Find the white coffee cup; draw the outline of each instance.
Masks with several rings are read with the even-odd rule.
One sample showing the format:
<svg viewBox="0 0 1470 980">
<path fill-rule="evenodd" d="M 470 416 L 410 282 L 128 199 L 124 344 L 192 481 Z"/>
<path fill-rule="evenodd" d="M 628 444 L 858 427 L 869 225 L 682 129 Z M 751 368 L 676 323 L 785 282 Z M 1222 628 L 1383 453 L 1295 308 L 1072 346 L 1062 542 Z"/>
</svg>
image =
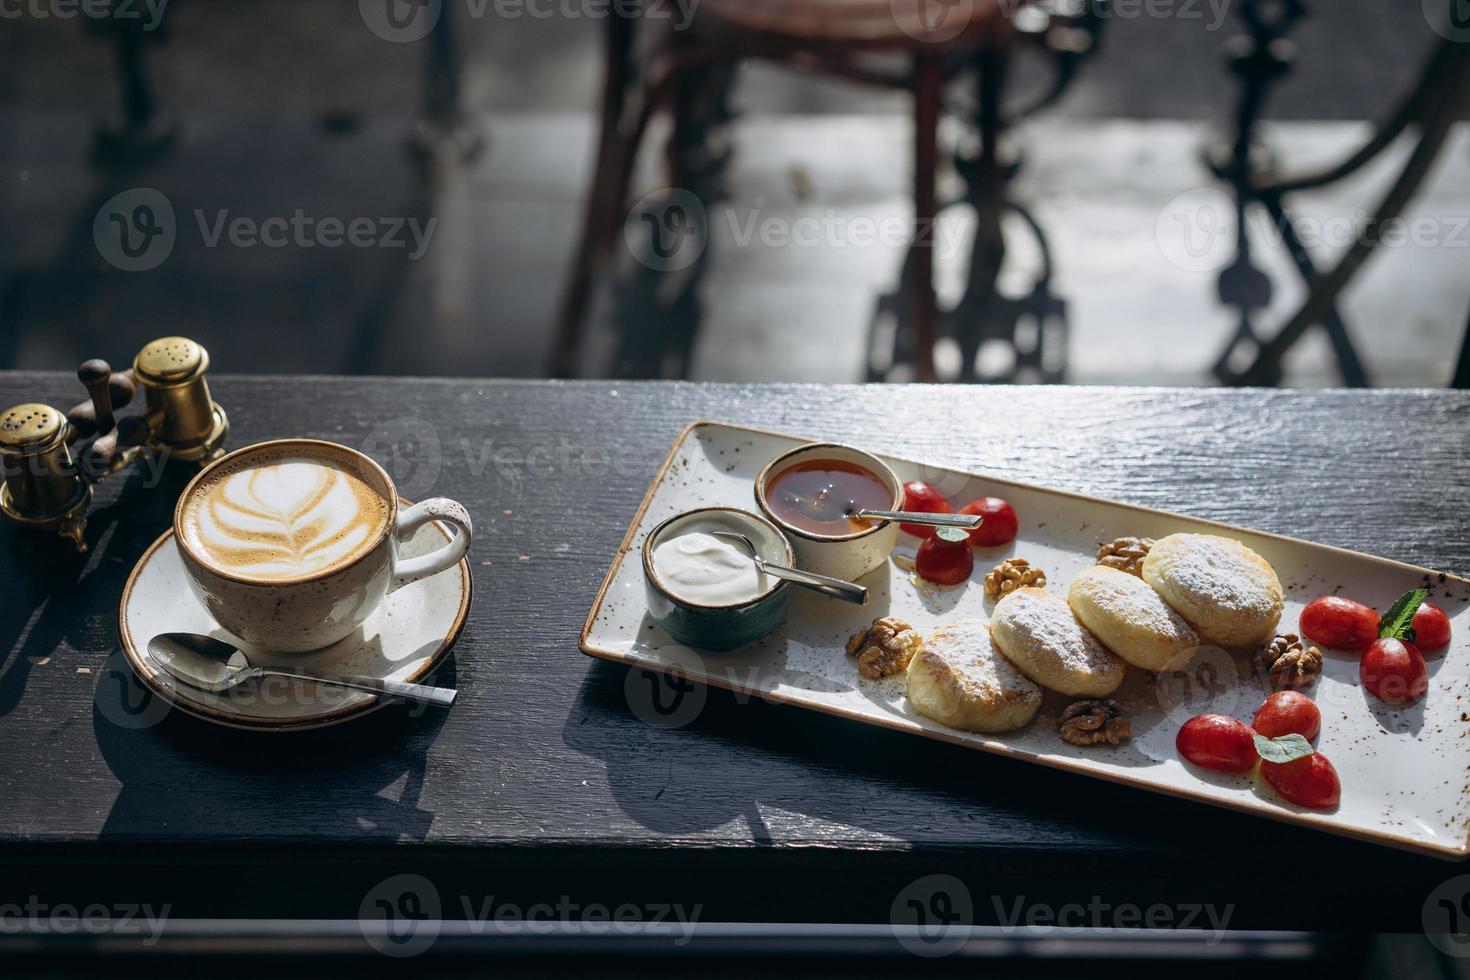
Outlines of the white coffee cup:
<svg viewBox="0 0 1470 980">
<path fill-rule="evenodd" d="M 431 498 L 401 509 L 391 477 L 372 459 L 348 447 L 320 440 L 283 438 L 238 449 L 205 467 L 183 490 L 174 513 L 174 536 L 192 588 L 220 626 L 247 644 L 278 652 L 305 652 L 327 646 L 353 633 L 390 592 L 458 564 L 469 548 L 473 524 L 464 506 L 448 498 Z M 399 542 L 430 521 L 442 521 L 454 530 L 453 538 L 427 555 L 403 559 L 399 554 Z"/>
</svg>

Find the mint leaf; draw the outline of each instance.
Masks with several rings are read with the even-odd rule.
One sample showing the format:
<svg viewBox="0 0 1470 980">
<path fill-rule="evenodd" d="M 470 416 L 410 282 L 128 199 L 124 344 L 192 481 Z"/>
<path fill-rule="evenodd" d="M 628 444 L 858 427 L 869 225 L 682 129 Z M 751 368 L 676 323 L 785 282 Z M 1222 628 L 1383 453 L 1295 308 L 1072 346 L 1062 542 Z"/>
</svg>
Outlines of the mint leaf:
<svg viewBox="0 0 1470 980">
<path fill-rule="evenodd" d="M 1428 589 L 1418 588 L 1405 593 L 1396 600 L 1381 617 L 1380 624 L 1379 638 L 1393 638 L 1413 642 L 1414 632 L 1411 625 L 1413 617 L 1421 605 L 1428 597 Z"/>
<path fill-rule="evenodd" d="M 1263 760 L 1275 763 L 1285 763 L 1311 755 L 1314 750 L 1308 741 L 1301 734 L 1291 733 L 1271 740 L 1259 734 L 1254 734 L 1254 741 L 1258 753 Z"/>
<path fill-rule="evenodd" d="M 953 527 L 939 527 L 936 531 L 936 536 L 947 542 L 956 543 L 968 540 L 968 533 L 964 529 Z"/>
</svg>

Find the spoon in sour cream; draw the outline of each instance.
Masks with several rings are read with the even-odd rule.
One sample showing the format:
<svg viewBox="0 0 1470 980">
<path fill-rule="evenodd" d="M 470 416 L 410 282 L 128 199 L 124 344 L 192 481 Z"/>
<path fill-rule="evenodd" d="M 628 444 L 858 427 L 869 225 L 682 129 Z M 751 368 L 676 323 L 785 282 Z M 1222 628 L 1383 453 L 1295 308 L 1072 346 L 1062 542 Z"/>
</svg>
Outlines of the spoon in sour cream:
<svg viewBox="0 0 1470 980">
<path fill-rule="evenodd" d="M 710 534 L 740 544 L 749 555 L 759 572 L 789 581 L 825 595 L 860 605 L 866 605 L 869 589 L 858 584 L 769 562 L 762 558 L 754 544 L 746 535 L 734 531 L 712 530 Z"/>
</svg>

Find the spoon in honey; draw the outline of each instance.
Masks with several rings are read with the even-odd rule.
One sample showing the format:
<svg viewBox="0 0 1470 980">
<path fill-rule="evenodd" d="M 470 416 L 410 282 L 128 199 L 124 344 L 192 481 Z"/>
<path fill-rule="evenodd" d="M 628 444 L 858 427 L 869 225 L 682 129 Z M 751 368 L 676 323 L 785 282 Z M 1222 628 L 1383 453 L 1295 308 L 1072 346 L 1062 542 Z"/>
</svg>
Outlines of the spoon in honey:
<svg viewBox="0 0 1470 980">
<path fill-rule="evenodd" d="M 896 521 L 904 523 L 938 527 L 946 527 L 970 530 L 979 527 L 983 521 L 983 515 L 959 514 L 950 514 L 927 512 L 892 511 L 857 508 L 855 502 L 850 502 L 847 516 L 867 521 Z"/>
<path fill-rule="evenodd" d="M 866 605 L 869 590 L 864 586 L 843 580 L 768 562 L 761 557 L 753 542 L 744 534 L 731 531 L 714 530 L 709 532 L 715 536 L 737 542 L 747 551 L 754 562 L 758 571 L 789 581 L 825 595 L 860 605 Z"/>
</svg>

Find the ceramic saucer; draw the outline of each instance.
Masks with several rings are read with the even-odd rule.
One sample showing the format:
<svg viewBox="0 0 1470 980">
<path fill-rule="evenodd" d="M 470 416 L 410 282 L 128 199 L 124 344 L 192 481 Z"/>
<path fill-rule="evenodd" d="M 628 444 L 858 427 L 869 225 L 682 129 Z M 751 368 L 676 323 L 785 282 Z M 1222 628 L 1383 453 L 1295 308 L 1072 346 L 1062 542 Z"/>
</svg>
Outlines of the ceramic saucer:
<svg viewBox="0 0 1470 980">
<path fill-rule="evenodd" d="M 187 713 L 224 726 L 263 731 L 292 731 L 334 725 L 378 709 L 384 702 L 375 694 L 286 679 L 267 679 L 216 695 L 185 686 L 157 668 L 146 653 L 147 640 L 164 631 L 190 631 L 219 637 L 242 647 L 256 663 L 325 672 L 421 681 L 430 675 L 450 649 L 462 628 L 470 605 L 471 577 L 467 561 L 392 592 L 354 634 L 325 649 L 304 654 L 272 654 L 241 643 L 216 624 L 189 586 L 172 529 L 145 551 L 126 582 L 119 609 L 119 629 L 123 651 L 132 670 L 156 696 Z M 449 539 L 449 532 L 436 523 L 426 525 L 399 545 L 405 558 L 425 554 Z"/>
</svg>

